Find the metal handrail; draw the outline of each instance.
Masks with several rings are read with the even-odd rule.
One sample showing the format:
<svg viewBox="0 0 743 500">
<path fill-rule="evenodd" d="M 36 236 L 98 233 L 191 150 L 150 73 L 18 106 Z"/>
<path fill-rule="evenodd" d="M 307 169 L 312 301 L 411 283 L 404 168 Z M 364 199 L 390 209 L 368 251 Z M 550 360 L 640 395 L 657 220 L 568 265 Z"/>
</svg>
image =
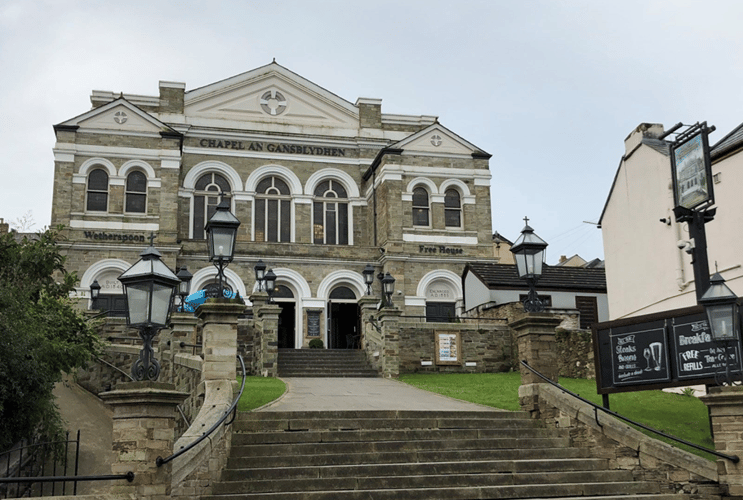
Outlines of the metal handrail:
<svg viewBox="0 0 743 500">
<path fill-rule="evenodd" d="M 566 393 L 588 404 L 594 408 L 594 412 L 600 410 L 610 415 L 643 429 L 679 443 L 689 446 L 693 448 L 736 463 L 740 461 L 739 455 L 729 455 L 722 453 L 665 433 L 641 423 L 632 420 L 613 411 L 596 404 L 574 393 L 548 378 L 529 365 L 525 360 L 521 360 L 521 364 L 543 380 Z M 595 412 L 597 425 L 601 425 L 598 421 L 598 416 Z"/>
<path fill-rule="evenodd" d="M 130 471 L 125 474 L 115 475 L 99 475 L 77 476 L 53 476 L 23 477 L 0 478 L 0 484 L 7 483 L 24 483 L 47 482 L 71 482 L 94 481 L 114 480 L 125 479 L 129 482 L 133 481 L 135 474 Z"/>
<path fill-rule="evenodd" d="M 131 374 L 128 373 L 116 366 L 111 363 L 104 360 L 98 357 L 93 358 L 99 362 L 108 366 L 113 369 L 117 370 L 132 381 L 134 381 L 134 379 Z"/>
<path fill-rule="evenodd" d="M 163 459 L 162 457 L 157 457 L 156 464 L 159 467 L 169 462 L 192 449 L 193 448 L 205 439 L 221 425 L 227 418 L 230 414 L 237 411 L 237 405 L 243 393 L 246 380 L 246 369 L 242 357 L 238 353 L 237 357 L 240 362 L 242 371 L 242 383 L 239 393 L 228 410 L 224 414 L 209 430 L 204 433 L 196 440 L 187 446 L 182 448 L 177 452 Z M 234 419 L 234 415 L 231 421 L 226 424 L 227 425 L 231 424 Z"/>
</svg>

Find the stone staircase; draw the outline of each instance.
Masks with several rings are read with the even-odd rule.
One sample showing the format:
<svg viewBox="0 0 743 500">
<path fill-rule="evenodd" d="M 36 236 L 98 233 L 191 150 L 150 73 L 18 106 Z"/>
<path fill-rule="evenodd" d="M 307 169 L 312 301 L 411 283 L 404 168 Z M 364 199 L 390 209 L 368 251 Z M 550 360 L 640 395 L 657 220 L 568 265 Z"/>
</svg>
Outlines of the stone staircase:
<svg viewBox="0 0 743 500">
<path fill-rule="evenodd" d="M 260 412 L 240 414 L 234 425 L 231 455 L 221 481 L 214 485 L 213 495 L 204 498 L 211 500 L 420 500 L 467 499 L 678 500 L 691 498 L 682 494 L 664 494 L 657 482 L 634 481 L 631 471 L 609 470 L 606 459 L 591 458 L 589 450 L 571 447 L 567 434 L 561 430 L 546 429 L 523 413 L 491 411 L 460 412 L 388 411 Z"/>
<path fill-rule="evenodd" d="M 278 349 L 278 376 L 283 377 L 378 377 L 379 375 L 369 364 L 364 352 L 360 350 L 345 349 Z"/>
</svg>

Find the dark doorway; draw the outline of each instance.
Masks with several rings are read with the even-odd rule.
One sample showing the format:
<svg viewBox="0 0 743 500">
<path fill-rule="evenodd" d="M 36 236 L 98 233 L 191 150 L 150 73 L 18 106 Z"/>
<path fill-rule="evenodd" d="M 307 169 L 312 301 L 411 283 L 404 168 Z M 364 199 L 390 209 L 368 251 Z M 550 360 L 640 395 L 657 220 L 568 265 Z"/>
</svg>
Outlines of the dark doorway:
<svg viewBox="0 0 743 500">
<path fill-rule="evenodd" d="M 295 348 L 295 303 L 291 302 L 280 302 L 276 304 L 281 307 L 281 312 L 278 321 L 278 348 Z"/>
<path fill-rule="evenodd" d="M 126 296 L 123 294 L 100 294 L 99 296 L 92 305 L 92 308 L 101 311 L 108 311 L 107 317 L 126 317 L 127 313 L 127 307 Z"/>
<path fill-rule="evenodd" d="M 329 348 L 334 349 L 356 349 L 360 348 L 360 343 L 359 312 L 358 305 L 354 303 L 336 303 L 330 302 L 328 318 L 329 326 Z"/>
<path fill-rule="evenodd" d="M 455 309 L 455 303 L 435 302 L 426 302 L 426 322 L 452 322 L 456 316 Z"/>
</svg>

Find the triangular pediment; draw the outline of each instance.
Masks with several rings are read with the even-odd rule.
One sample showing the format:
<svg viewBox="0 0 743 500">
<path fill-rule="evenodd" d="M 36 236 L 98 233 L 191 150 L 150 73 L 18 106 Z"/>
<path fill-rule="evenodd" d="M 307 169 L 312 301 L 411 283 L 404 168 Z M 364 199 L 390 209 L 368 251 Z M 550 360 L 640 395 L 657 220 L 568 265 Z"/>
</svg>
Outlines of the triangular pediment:
<svg viewBox="0 0 743 500">
<path fill-rule="evenodd" d="M 424 129 L 389 147 L 402 149 L 406 152 L 417 152 L 429 154 L 446 155 L 465 155 L 469 156 L 474 153 L 481 154 L 485 154 L 482 150 L 457 135 L 439 123 L 436 123 Z"/>
<path fill-rule="evenodd" d="M 358 128 L 358 109 L 349 102 L 275 63 L 265 66 L 207 86 L 187 92 L 185 96 L 185 114 L 190 117 L 197 117 L 211 119 L 344 128 Z"/>
<path fill-rule="evenodd" d="M 125 132 L 158 134 L 164 131 L 172 131 L 172 129 L 147 113 L 143 111 L 123 98 L 119 98 L 105 105 L 101 106 L 61 124 L 63 126 L 75 126 L 81 129 L 116 131 Z"/>
</svg>

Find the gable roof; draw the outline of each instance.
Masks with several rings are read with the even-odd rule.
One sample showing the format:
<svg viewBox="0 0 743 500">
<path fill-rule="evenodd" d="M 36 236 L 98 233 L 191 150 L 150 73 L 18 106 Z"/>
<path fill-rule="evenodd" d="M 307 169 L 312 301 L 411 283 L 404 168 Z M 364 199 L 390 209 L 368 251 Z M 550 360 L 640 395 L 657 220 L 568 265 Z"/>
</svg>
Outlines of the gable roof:
<svg viewBox="0 0 743 500">
<path fill-rule="evenodd" d="M 600 293 L 607 293 L 605 269 L 601 268 L 563 267 L 545 265 L 537 286 L 538 291 L 566 291 Z M 512 290 L 524 290 L 528 289 L 526 282 L 519 277 L 515 265 L 474 262 L 466 265 L 463 276 L 471 272 L 491 290 L 505 289 Z"/>
<path fill-rule="evenodd" d="M 739 148 L 743 143 L 743 123 L 730 132 L 714 145 L 710 147 L 710 156 L 713 161 Z"/>
<path fill-rule="evenodd" d="M 55 130 L 60 129 L 74 127 L 103 130 L 114 130 L 122 132 L 160 134 L 171 134 L 180 135 L 177 131 L 129 101 L 124 97 L 119 97 L 111 102 L 95 108 L 54 126 Z"/>
</svg>

